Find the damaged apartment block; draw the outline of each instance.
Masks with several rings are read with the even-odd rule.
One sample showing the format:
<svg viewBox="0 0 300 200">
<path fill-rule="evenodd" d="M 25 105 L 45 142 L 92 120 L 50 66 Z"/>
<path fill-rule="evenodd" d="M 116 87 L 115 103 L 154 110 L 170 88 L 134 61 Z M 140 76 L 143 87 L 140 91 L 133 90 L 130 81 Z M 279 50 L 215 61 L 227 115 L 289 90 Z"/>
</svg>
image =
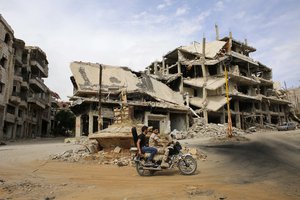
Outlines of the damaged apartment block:
<svg viewBox="0 0 300 200">
<path fill-rule="evenodd" d="M 211 123 L 224 123 L 228 121 L 226 103 L 225 68 L 228 72 L 229 86 L 230 108 L 232 116 L 232 123 L 234 127 L 245 129 L 255 125 L 263 127 L 264 124 L 277 124 L 286 121 L 289 114 L 289 102 L 283 93 L 275 88 L 272 79 L 272 69 L 256 61 L 249 57 L 250 53 L 256 51 L 255 47 L 248 46 L 247 41 L 241 42 L 233 39 L 230 32 L 230 36 L 210 42 L 206 42 L 204 37 L 202 44 L 195 42 L 187 46 L 182 46 L 175 49 L 164 55 L 162 61 L 158 62 L 154 62 L 149 66 L 145 70 L 148 75 L 167 84 L 172 90 L 180 92 L 185 98 L 185 104 L 191 108 L 193 112 L 205 118 L 206 122 Z"/>
<path fill-rule="evenodd" d="M 51 126 L 51 92 L 45 84 L 43 78 L 48 78 L 48 61 L 45 53 L 38 47 L 25 46 L 25 42 L 14 37 L 14 33 L 12 29 L 0 14 L 0 114 L 0 140 L 6 140 L 22 138 L 32 138 L 32 137 L 49 135 Z"/>
<path fill-rule="evenodd" d="M 225 72 L 228 72 L 228 93 L 229 99 L 228 103 L 231 113 L 232 125 L 238 128 L 246 129 L 255 126 L 263 127 L 271 126 L 288 120 L 290 110 L 289 106 L 290 102 L 286 98 L 286 94 L 272 80 L 272 69 L 252 59 L 249 54 L 257 50 L 253 47 L 249 46 L 246 41 L 242 42 L 233 39 L 230 32 L 230 36 L 210 42 L 203 40 L 202 44 L 194 42 L 190 45 L 177 48 L 164 55 L 162 61 L 156 61 L 146 68 L 145 72 L 135 72 L 125 67 L 114 67 L 106 65 L 100 65 L 103 67 L 101 88 L 101 95 L 99 95 L 99 76 L 100 64 L 77 62 L 73 62 L 70 67 L 73 75 L 71 78 L 74 88 L 72 99 L 73 103 L 71 109 L 76 115 L 76 136 L 87 135 L 98 132 L 98 116 L 100 112 L 104 130 L 93 134 L 92 138 L 112 138 L 113 135 L 121 137 L 125 135 L 130 136 L 130 127 L 144 124 L 159 129 L 161 133 L 169 133 L 174 130 L 184 131 L 188 129 L 191 116 L 203 117 L 206 123 L 224 123 L 228 121 Z M 99 113 L 99 105 L 101 105 L 101 109 Z M 127 124 L 125 129 L 124 123 Z"/>
<path fill-rule="evenodd" d="M 179 92 L 175 92 L 163 83 L 144 73 L 140 73 L 134 72 L 125 67 L 115 67 L 106 65 L 102 65 L 101 104 L 101 119 L 104 129 L 114 123 L 110 128 L 116 137 L 119 132 L 126 132 L 131 138 L 130 127 L 144 124 L 159 129 L 161 133 L 168 133 L 174 129 L 181 130 L 187 130 L 189 124 L 188 119 L 189 108 L 184 105 L 184 100 L 182 96 Z M 74 88 L 72 99 L 73 103 L 71 109 L 76 114 L 76 128 L 75 132 L 76 136 L 86 135 L 98 132 L 98 125 L 99 85 L 99 74 L 100 66 L 99 64 L 79 62 L 73 62 L 70 66 L 73 75 L 71 78 Z M 128 125 L 126 130 L 121 130 L 125 123 Z M 119 127 L 118 124 L 124 124 Z"/>
</svg>

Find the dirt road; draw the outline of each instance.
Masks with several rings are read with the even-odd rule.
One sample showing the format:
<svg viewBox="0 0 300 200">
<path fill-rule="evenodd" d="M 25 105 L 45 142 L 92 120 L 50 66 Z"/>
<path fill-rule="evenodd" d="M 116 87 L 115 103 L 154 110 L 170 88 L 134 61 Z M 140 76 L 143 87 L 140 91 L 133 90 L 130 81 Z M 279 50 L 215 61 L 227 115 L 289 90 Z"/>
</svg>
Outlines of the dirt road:
<svg viewBox="0 0 300 200">
<path fill-rule="evenodd" d="M 192 176 L 184 176 L 179 174 L 178 170 L 167 171 L 158 173 L 154 176 L 148 177 L 139 177 L 133 167 L 122 167 L 92 164 L 70 163 L 46 160 L 49 154 L 57 153 L 72 148 L 72 145 L 62 143 L 62 140 L 51 141 L 36 141 L 37 144 L 31 143 L 10 144 L 0 147 L 0 199 L 123 199 L 233 199 L 300 199 L 300 130 L 289 132 L 259 133 L 246 136 L 250 141 L 236 141 L 205 139 L 182 141 L 198 148 L 208 156 L 206 161 L 198 161 L 199 170 Z"/>
</svg>

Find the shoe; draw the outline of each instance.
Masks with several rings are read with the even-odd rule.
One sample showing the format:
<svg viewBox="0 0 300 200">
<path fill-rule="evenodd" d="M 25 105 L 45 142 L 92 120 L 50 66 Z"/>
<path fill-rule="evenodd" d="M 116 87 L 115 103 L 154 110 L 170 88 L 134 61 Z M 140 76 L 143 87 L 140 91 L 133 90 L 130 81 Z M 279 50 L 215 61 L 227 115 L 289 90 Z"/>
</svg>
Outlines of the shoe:
<svg viewBox="0 0 300 200">
<path fill-rule="evenodd" d="M 162 167 L 160 168 L 168 168 L 169 166 L 169 164 L 165 162 L 162 162 L 160 166 Z"/>
<path fill-rule="evenodd" d="M 154 166 L 154 163 L 150 161 L 146 161 L 144 165 L 144 166 L 149 167 L 150 167 Z"/>
</svg>

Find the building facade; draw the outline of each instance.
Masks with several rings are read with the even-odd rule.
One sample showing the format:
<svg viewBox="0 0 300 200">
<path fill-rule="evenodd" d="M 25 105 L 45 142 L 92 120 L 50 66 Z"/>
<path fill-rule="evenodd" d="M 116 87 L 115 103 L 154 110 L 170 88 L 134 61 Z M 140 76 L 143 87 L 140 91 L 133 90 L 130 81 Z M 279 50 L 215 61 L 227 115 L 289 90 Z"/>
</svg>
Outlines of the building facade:
<svg viewBox="0 0 300 200">
<path fill-rule="evenodd" d="M 206 121 L 212 123 L 224 123 L 228 121 L 227 110 L 225 68 L 228 73 L 228 90 L 232 122 L 233 126 L 240 128 L 246 129 L 252 126 L 262 126 L 265 124 L 277 124 L 287 120 L 289 112 L 289 102 L 284 95 L 280 95 L 282 91 L 278 91 L 273 87 L 272 74 L 272 70 L 268 67 L 250 57 L 250 53 L 257 50 L 253 47 L 249 46 L 246 42 L 235 41 L 231 36 L 211 42 L 206 42 L 204 38 L 202 44 L 195 42 L 191 45 L 179 47 L 163 56 L 162 61 L 154 62 L 146 68 L 146 73 L 159 80 L 167 84 L 175 91 L 179 91 L 182 95 L 186 96 L 186 104 L 199 115 L 205 118 Z"/>
<path fill-rule="evenodd" d="M 104 129 L 113 124 L 122 127 L 125 125 L 129 127 L 136 126 L 139 124 L 144 124 L 158 129 L 162 133 L 168 133 L 174 129 L 181 130 L 187 130 L 189 123 L 188 115 L 189 110 L 184 104 L 183 96 L 178 92 L 174 92 L 166 85 L 145 74 L 132 71 L 126 67 L 117 67 L 106 65 L 102 65 L 101 97 L 99 97 L 99 75 L 100 65 L 96 63 L 72 62 L 70 66 L 73 75 L 71 79 L 74 88 L 73 95 L 71 99 L 72 103 L 71 109 L 76 116 L 76 126 L 75 131 L 76 137 L 98 133 L 99 99 L 101 99 L 101 119 Z M 112 130 L 112 135 L 117 135 L 119 128 Z M 130 127 L 128 131 L 130 134 Z"/>
<path fill-rule="evenodd" d="M 44 83 L 43 79 L 48 77 L 48 61 L 45 53 L 38 47 L 25 46 L 25 42 L 14 37 L 14 32 L 2 16 L 0 14 L 0 34 L 1 38 L 0 59 L 1 59 L 0 68 L 0 138 L 5 140 L 21 138 L 29 138 L 38 136 L 42 136 L 50 134 L 51 122 L 51 93 L 49 89 Z"/>
</svg>

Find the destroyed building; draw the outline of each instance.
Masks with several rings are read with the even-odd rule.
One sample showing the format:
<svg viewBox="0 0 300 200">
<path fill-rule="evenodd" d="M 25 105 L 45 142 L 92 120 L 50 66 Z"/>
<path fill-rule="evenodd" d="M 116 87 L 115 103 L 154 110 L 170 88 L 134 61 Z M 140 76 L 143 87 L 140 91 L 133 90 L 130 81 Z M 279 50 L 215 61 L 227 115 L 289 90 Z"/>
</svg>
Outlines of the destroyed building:
<svg viewBox="0 0 300 200">
<path fill-rule="evenodd" d="M 175 129 L 180 130 L 185 130 L 189 127 L 188 120 L 188 114 L 189 110 L 184 104 L 183 96 L 178 92 L 174 92 L 165 84 L 143 73 L 138 73 L 133 71 L 126 67 L 115 67 L 107 65 L 102 65 L 101 98 L 101 115 L 103 124 L 103 128 L 107 128 L 111 124 L 123 123 L 125 121 L 131 124 L 145 124 L 159 129 L 163 133 L 167 133 Z M 76 116 L 76 129 L 75 131 L 76 137 L 98 132 L 99 97 L 99 79 L 100 65 L 95 63 L 73 62 L 70 66 L 73 75 L 71 79 L 74 89 L 71 99 L 73 102 L 71 108 Z"/>
<path fill-rule="evenodd" d="M 224 123 L 228 121 L 227 110 L 225 75 L 225 67 L 228 72 L 228 78 L 229 82 L 228 86 L 232 123 L 234 127 L 245 129 L 255 125 L 262 126 L 265 124 L 277 124 L 287 120 L 289 109 L 288 105 L 290 102 L 279 92 L 273 87 L 272 74 L 272 69 L 250 57 L 250 53 L 255 52 L 255 48 L 248 45 L 246 41 L 242 42 L 233 39 L 230 33 L 230 36 L 210 42 L 203 40 L 202 44 L 194 41 L 191 45 L 181 46 L 169 52 L 163 56 L 162 61 L 158 61 L 154 62 L 146 68 L 145 72 L 152 77 L 165 83 L 175 91 L 179 92 L 186 97 L 186 104 L 199 115 L 205 118 L 206 122 L 211 123 Z"/>
<path fill-rule="evenodd" d="M 38 136 L 49 135 L 51 126 L 51 93 L 49 89 L 44 83 L 43 78 L 48 78 L 48 63 L 46 55 L 39 47 L 25 46 L 25 42 L 14 37 L 14 31 L 0 14 L 0 138 L 5 140 L 21 138 L 29 138 Z"/>
<path fill-rule="evenodd" d="M 295 87 L 297 88 L 292 88 L 288 89 L 288 98 L 291 102 L 294 108 L 295 112 L 295 113 L 299 118 L 300 116 L 300 87 Z"/>
</svg>

